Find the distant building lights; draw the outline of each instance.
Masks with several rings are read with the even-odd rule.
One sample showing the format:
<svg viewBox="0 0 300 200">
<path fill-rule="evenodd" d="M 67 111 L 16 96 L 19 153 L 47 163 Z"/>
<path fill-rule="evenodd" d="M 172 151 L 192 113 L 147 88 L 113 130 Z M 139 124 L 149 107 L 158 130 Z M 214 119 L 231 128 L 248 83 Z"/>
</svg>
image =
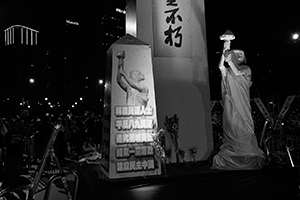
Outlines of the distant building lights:
<svg viewBox="0 0 300 200">
<path fill-rule="evenodd" d="M 126 14 L 126 10 L 123 10 L 119 8 L 116 8 L 116 12 L 123 13 L 121 14 Z"/>
<path fill-rule="evenodd" d="M 75 25 L 79 25 L 79 23 L 74 21 L 68 20 L 66 20 L 67 25 L 68 24 Z"/>
<path fill-rule="evenodd" d="M 48 101 L 48 99 L 49 98 L 45 97 L 45 101 Z"/>
<path fill-rule="evenodd" d="M 32 85 L 34 82 L 35 82 L 33 78 L 30 78 L 29 81 Z"/>
<path fill-rule="evenodd" d="M 84 98 L 80 97 L 80 101 L 84 100 L 82 99 Z"/>
<path fill-rule="evenodd" d="M 14 25 L 4 30 L 5 41 L 5 45 L 11 45 L 15 43 L 15 39 L 16 37 L 20 37 L 20 43 L 23 44 L 37 45 L 37 34 L 39 33 L 38 31 L 28 27 L 20 25 Z"/>
<path fill-rule="evenodd" d="M 103 80 L 101 78 L 99 81 L 100 86 L 101 85 L 103 84 Z"/>
</svg>

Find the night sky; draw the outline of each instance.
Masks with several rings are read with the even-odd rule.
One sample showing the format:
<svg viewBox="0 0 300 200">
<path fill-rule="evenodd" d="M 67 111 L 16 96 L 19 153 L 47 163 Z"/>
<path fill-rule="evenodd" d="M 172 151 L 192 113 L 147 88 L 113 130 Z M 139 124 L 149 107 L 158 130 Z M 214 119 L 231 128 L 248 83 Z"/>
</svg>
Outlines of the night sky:
<svg viewBox="0 0 300 200">
<path fill-rule="evenodd" d="M 219 40 L 219 36 L 224 33 L 227 28 L 235 34 L 236 38 L 232 43 L 232 48 L 236 48 L 245 50 L 248 63 L 252 70 L 254 83 L 251 89 L 251 94 L 253 97 L 273 92 L 280 92 L 283 96 L 299 93 L 300 85 L 299 73 L 300 66 L 299 62 L 300 50 L 300 43 L 291 39 L 292 33 L 300 32 L 300 1 L 295 0 L 291 1 L 235 0 L 207 0 L 205 3 L 208 62 L 210 74 L 210 79 L 211 95 L 212 99 L 220 99 L 220 74 L 217 66 L 219 61 L 223 43 Z M 93 41 L 97 34 L 97 27 L 94 25 L 97 20 L 97 12 L 102 9 L 108 9 L 120 4 L 120 7 L 125 8 L 125 0 L 121 1 L 104 1 L 89 3 L 90 2 L 63 1 L 55 3 L 52 1 L 32 1 L 29 3 L 25 1 L 7 1 L 0 1 L 0 36 L 4 39 L 3 30 L 14 24 L 21 24 L 38 30 L 47 32 L 49 44 L 55 39 L 52 32 L 56 27 L 57 21 L 62 18 L 67 18 L 77 20 L 87 28 L 89 28 L 89 34 L 88 41 L 91 45 L 90 51 L 94 51 Z"/>
<path fill-rule="evenodd" d="M 250 88 L 252 97 L 261 97 L 269 93 L 280 93 L 283 98 L 291 94 L 298 94 L 300 87 L 299 75 L 300 64 L 298 58 L 300 54 L 300 42 L 291 40 L 291 35 L 296 32 L 300 33 L 300 14 L 299 9 L 300 5 L 300 1 L 261 1 L 253 0 L 237 1 L 222 0 L 218 1 L 205 1 L 207 36 L 208 62 L 209 62 L 211 87 L 213 99 L 220 99 L 219 86 L 220 74 L 217 66 L 219 61 L 223 43 L 219 40 L 219 36 L 224 33 L 226 29 L 231 30 L 237 38 L 232 43 L 232 48 L 241 49 L 245 51 L 248 63 L 246 63 L 252 68 L 254 85 Z"/>
</svg>

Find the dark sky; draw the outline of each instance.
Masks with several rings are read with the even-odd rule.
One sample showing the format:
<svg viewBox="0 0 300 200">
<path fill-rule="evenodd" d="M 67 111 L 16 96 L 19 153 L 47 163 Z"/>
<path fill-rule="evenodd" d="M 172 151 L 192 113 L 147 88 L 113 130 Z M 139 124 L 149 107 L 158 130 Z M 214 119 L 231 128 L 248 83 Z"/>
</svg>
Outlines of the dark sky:
<svg viewBox="0 0 300 200">
<path fill-rule="evenodd" d="M 290 35 L 293 31 L 300 31 L 300 10 L 300 0 L 294 0 L 269 1 L 259 0 L 206 0 L 205 5 L 208 46 L 208 51 L 218 49 L 221 44 L 218 40 L 218 36 L 223 33 L 226 29 L 230 29 L 236 35 L 236 39 L 232 45 L 237 48 L 249 49 L 257 51 L 265 51 L 279 49 L 283 50 L 292 46 L 289 39 Z M 97 18 L 97 11 L 118 5 L 125 7 L 126 0 L 117 1 L 109 0 L 104 0 L 100 3 L 91 1 L 78 2 L 72 1 L 19 1 L 2 0 L 0 3 L 0 28 L 3 30 L 13 24 L 25 24 L 30 27 L 42 30 L 44 28 L 53 26 L 58 18 L 65 16 L 71 18 L 84 20 L 93 23 Z"/>
<path fill-rule="evenodd" d="M 207 20 L 208 36 L 211 39 L 216 37 L 227 29 L 230 29 L 237 36 L 235 45 L 240 48 L 253 49 L 264 51 L 270 49 L 271 46 L 273 49 L 277 47 L 279 42 L 280 47 L 288 47 L 290 34 L 295 31 L 300 31 L 300 14 L 299 9 L 300 5 L 300 1 L 292 0 L 281 1 L 245 0 L 241 1 L 220 0 L 216 1 L 205 1 L 206 11 L 207 15 L 206 20 Z"/>
<path fill-rule="evenodd" d="M 292 41 L 290 37 L 293 32 L 300 32 L 300 0 L 294 0 L 268 1 L 260 0 L 205 0 L 207 44 L 209 66 L 212 73 L 211 80 L 213 82 L 219 78 L 219 73 L 216 65 L 217 65 L 220 55 L 216 53 L 222 51 L 222 42 L 220 42 L 219 37 L 226 29 L 230 29 L 237 37 L 232 43 L 232 47 L 245 50 L 249 65 L 253 71 L 253 77 L 256 84 L 257 93 L 261 93 L 265 91 L 290 88 L 290 92 L 297 92 L 299 89 L 300 82 L 298 77 L 300 66 L 297 56 L 300 55 L 300 44 Z M 111 8 L 119 4 L 125 8 L 125 0 L 120 1 L 106 0 L 100 2 L 86 1 L 59 1 L 55 2 L 51 1 L 19 1 L 2 0 L 0 3 L 0 22 L 1 38 L 4 29 L 14 24 L 20 24 L 51 33 L 52 28 L 56 26 L 57 20 L 66 17 L 70 19 L 79 20 L 88 27 L 95 28 L 93 25 L 97 20 L 97 14 L 99 10 Z M 92 37 L 88 39 L 92 42 Z"/>
<path fill-rule="evenodd" d="M 68 18 L 71 20 L 78 20 L 92 23 L 93 21 L 97 20 L 99 10 L 104 10 L 113 9 L 116 5 L 120 5 L 120 7 L 125 7 L 125 0 L 120 0 L 116 1 L 110 0 L 104 0 L 100 2 L 96 1 L 79 1 L 79 2 L 67 0 L 61 1 L 24 1 L 18 0 L 14 1 L 6 0 L 2 0 L 0 3 L 0 26 L 2 30 L 8 27 L 12 24 L 20 24 L 28 26 L 37 29 L 42 30 L 48 27 L 55 26 L 55 22 L 59 19 L 64 18 Z"/>
<path fill-rule="evenodd" d="M 218 92 L 212 93 L 213 98 L 220 98 L 219 91 L 219 82 L 220 78 L 217 66 L 221 55 L 216 53 L 221 51 L 223 43 L 219 40 L 219 36 L 224 33 L 226 29 L 231 30 L 237 38 L 232 43 L 232 48 L 241 49 L 245 51 L 248 63 L 252 70 L 254 83 L 251 89 L 251 94 L 255 96 L 262 96 L 268 93 L 277 92 L 281 93 L 285 97 L 291 94 L 299 93 L 300 85 L 299 77 L 300 71 L 300 60 L 298 59 L 300 54 L 300 43 L 291 41 L 291 34 L 295 32 L 300 33 L 300 1 L 292 0 L 281 1 L 245 0 L 236 1 L 224 0 L 213 1 L 207 0 L 205 3 L 207 38 L 208 57 L 210 72 L 211 89 Z"/>
</svg>

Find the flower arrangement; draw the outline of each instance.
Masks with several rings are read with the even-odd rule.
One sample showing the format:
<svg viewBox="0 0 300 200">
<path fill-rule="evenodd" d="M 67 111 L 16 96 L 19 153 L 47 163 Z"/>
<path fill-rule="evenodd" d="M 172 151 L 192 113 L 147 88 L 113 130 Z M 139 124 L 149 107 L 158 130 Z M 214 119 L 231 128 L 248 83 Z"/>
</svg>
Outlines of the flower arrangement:
<svg viewBox="0 0 300 200">
<path fill-rule="evenodd" d="M 166 154 L 165 137 L 165 131 L 162 129 L 158 129 L 160 130 L 155 129 L 155 130 L 152 134 L 153 141 L 156 154 L 158 155 L 160 159 L 165 172 L 165 176 L 167 174 L 166 171 L 166 158 L 167 160 Z"/>
<path fill-rule="evenodd" d="M 185 155 L 186 153 L 184 148 L 179 148 L 178 153 L 182 161 L 185 162 Z"/>
<path fill-rule="evenodd" d="M 171 157 L 172 153 L 171 148 L 166 148 L 165 150 L 166 162 L 169 162 L 167 163 L 171 162 Z"/>
<path fill-rule="evenodd" d="M 166 116 L 165 119 L 164 124 L 172 139 L 174 146 L 175 144 L 176 159 L 177 163 L 179 162 L 179 158 L 178 151 L 179 150 L 178 145 L 178 140 L 179 134 L 178 136 L 179 124 L 179 119 L 177 115 L 175 113 L 172 118 L 171 116 L 170 118 Z"/>
<path fill-rule="evenodd" d="M 189 150 L 189 152 L 192 162 L 195 162 L 196 161 L 196 157 L 197 149 L 196 147 L 190 147 Z"/>
</svg>

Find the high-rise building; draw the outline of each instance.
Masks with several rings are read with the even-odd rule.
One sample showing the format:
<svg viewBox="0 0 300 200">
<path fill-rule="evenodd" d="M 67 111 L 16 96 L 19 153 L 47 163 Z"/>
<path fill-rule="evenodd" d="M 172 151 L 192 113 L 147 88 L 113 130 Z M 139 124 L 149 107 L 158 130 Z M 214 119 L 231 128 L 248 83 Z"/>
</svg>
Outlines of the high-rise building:
<svg viewBox="0 0 300 200">
<path fill-rule="evenodd" d="M 3 58 L 1 60 L 1 85 L 0 83 L 1 91 L 1 102 L 0 106 L 3 114 L 8 114 L 12 113 L 19 114 L 20 108 L 28 109 L 34 98 L 36 98 L 35 94 L 38 92 L 39 88 L 37 87 L 38 77 L 41 61 L 40 51 L 38 45 L 38 37 L 39 31 L 22 25 L 14 25 L 4 30 L 4 46 L 2 54 Z"/>
<path fill-rule="evenodd" d="M 2 92 L 0 106 L 3 110 L 9 110 L 2 115 L 13 113 L 19 114 L 20 107 L 29 110 L 30 115 L 40 115 L 46 112 L 57 114 L 69 111 L 73 112 L 89 110 L 101 113 L 102 105 L 103 89 L 104 85 L 99 81 L 104 79 L 104 73 L 106 61 L 106 52 L 112 43 L 125 35 L 125 5 L 120 6 L 111 5 L 98 9 L 91 7 L 71 10 L 58 13 L 52 18 L 47 18 L 41 23 L 36 23 L 40 31 L 24 26 L 12 26 L 8 29 L 4 30 L 3 45 L 1 49 L 4 53 L 2 65 L 1 82 L 0 86 Z M 88 14 L 77 12 L 83 10 L 88 11 Z"/>
<path fill-rule="evenodd" d="M 107 9 L 102 9 L 92 16 L 96 17 L 91 19 L 91 16 L 79 17 L 75 16 L 66 16 L 59 32 L 59 38 L 58 51 L 56 50 L 58 61 L 56 72 L 56 95 L 55 99 L 59 100 L 62 107 L 66 110 L 82 113 L 84 111 L 89 110 L 95 112 L 102 112 L 103 89 L 104 85 L 98 82 L 104 79 L 104 73 L 106 62 L 106 52 L 113 43 L 125 35 L 125 13 L 124 9 L 111 8 Z"/>
</svg>

